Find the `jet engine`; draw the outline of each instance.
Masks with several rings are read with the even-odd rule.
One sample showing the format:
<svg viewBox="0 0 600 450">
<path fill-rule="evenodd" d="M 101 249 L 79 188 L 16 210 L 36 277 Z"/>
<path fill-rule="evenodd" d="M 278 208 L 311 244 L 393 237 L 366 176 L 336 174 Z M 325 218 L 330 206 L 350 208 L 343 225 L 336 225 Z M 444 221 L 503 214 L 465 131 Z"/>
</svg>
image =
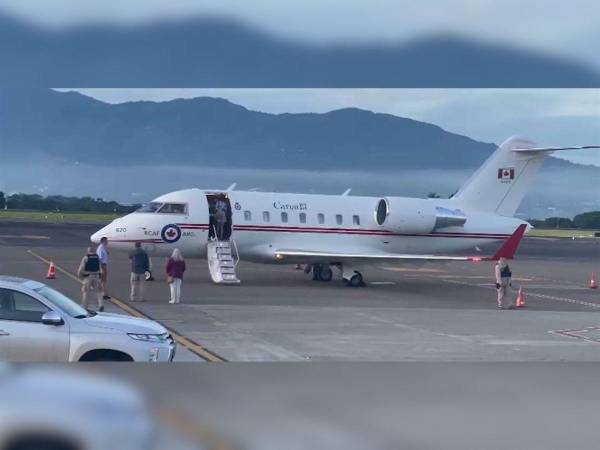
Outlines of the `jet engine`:
<svg viewBox="0 0 600 450">
<path fill-rule="evenodd" d="M 457 209 L 453 209 L 437 206 L 431 200 L 394 197 L 382 198 L 377 204 L 375 212 L 375 219 L 377 224 L 392 232 L 407 234 L 426 234 L 444 228 L 463 226 L 467 219 L 464 213 Z"/>
</svg>

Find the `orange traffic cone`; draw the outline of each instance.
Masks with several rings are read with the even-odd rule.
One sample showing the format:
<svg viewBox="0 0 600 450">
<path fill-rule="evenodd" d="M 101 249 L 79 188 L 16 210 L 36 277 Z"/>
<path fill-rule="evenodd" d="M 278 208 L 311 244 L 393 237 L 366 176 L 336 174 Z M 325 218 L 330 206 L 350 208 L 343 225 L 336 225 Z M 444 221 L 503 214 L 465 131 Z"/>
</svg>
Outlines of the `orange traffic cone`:
<svg viewBox="0 0 600 450">
<path fill-rule="evenodd" d="M 526 307 L 525 306 L 525 296 L 523 291 L 522 288 L 519 288 L 515 306 L 518 308 Z"/>
<path fill-rule="evenodd" d="M 598 287 L 597 284 L 595 277 L 595 273 L 593 271 L 592 274 L 589 287 L 591 289 L 596 289 Z"/>
<path fill-rule="evenodd" d="M 56 270 L 55 265 L 53 260 L 51 260 L 50 263 L 46 277 L 46 279 L 56 279 Z"/>
</svg>

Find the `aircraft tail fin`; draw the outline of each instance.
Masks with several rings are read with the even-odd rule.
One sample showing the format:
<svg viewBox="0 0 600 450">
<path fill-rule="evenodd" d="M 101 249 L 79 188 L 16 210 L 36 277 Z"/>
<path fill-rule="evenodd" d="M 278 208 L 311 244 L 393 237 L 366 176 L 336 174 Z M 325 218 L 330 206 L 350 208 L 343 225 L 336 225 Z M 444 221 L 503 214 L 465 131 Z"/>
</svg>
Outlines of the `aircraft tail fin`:
<svg viewBox="0 0 600 450">
<path fill-rule="evenodd" d="M 532 183 L 547 154 L 555 151 L 594 148 L 600 148 L 600 146 L 568 147 L 538 147 L 529 140 L 517 137 L 511 137 L 501 144 L 498 148 L 467 181 L 452 198 L 463 207 L 485 212 L 492 212 L 500 215 L 513 216 Z"/>
</svg>

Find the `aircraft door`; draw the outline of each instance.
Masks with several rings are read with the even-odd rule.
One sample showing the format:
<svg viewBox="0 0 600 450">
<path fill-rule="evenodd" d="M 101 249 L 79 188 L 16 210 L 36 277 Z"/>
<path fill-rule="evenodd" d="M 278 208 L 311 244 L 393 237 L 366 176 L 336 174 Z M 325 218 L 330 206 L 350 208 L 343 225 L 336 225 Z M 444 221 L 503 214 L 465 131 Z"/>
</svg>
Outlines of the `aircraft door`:
<svg viewBox="0 0 600 450">
<path fill-rule="evenodd" d="M 209 240 L 229 241 L 231 237 L 233 229 L 232 212 L 230 200 L 227 194 L 223 193 L 206 194 L 209 211 L 209 231 L 208 236 Z"/>
</svg>

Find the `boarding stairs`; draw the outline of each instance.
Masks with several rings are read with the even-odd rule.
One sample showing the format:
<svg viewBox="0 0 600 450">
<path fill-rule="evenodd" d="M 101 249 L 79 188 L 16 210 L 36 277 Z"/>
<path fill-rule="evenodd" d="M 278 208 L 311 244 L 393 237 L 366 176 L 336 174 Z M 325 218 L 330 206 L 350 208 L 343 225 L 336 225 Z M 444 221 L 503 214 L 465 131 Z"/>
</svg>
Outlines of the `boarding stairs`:
<svg viewBox="0 0 600 450">
<path fill-rule="evenodd" d="M 214 239 L 208 242 L 207 247 L 207 260 L 211 277 L 214 283 L 219 284 L 237 284 L 241 282 L 238 278 L 236 269 L 239 262 L 239 256 L 235 242 L 232 240 L 223 241 Z"/>
</svg>

